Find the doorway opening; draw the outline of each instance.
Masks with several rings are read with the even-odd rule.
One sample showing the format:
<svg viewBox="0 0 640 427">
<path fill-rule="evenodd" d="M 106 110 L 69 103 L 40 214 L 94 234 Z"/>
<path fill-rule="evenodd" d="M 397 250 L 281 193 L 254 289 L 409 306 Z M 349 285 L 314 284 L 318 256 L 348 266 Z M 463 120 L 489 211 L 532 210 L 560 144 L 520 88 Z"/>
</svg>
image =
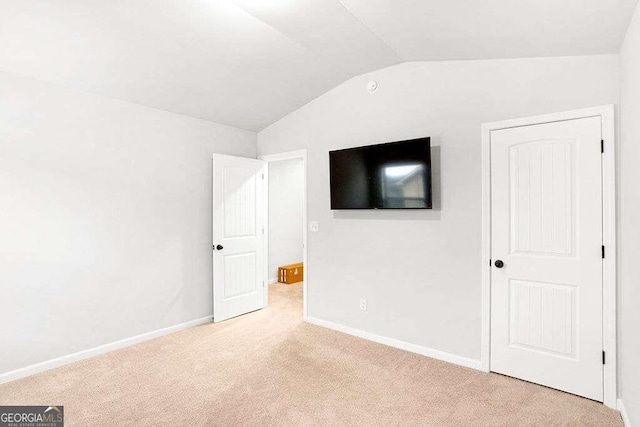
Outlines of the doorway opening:
<svg viewBox="0 0 640 427">
<path fill-rule="evenodd" d="M 265 229 L 265 265 L 267 269 L 268 284 L 265 294 L 265 306 L 268 305 L 269 292 L 280 295 L 285 294 L 293 301 L 298 301 L 302 292 L 302 316 L 306 321 L 307 305 L 307 283 L 308 271 L 306 243 L 307 238 L 306 227 L 307 219 L 306 198 L 306 150 L 299 151 L 270 155 L 260 156 L 259 159 L 267 162 L 267 180 L 268 192 L 267 225 Z"/>
</svg>

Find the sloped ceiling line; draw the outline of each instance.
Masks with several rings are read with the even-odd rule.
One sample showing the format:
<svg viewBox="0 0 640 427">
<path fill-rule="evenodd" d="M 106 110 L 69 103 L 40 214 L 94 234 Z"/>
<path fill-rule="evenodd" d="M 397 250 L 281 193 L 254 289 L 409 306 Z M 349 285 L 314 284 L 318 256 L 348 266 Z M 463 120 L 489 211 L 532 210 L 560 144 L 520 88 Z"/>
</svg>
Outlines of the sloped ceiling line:
<svg viewBox="0 0 640 427">
<path fill-rule="evenodd" d="M 234 0 L 229 0 L 231 1 L 249 15 L 270 28 L 295 45 L 306 51 L 310 54 L 322 57 L 327 56 L 322 52 L 318 52 L 302 42 L 291 37 L 276 26 L 271 24 L 266 20 L 256 15 L 249 9 L 245 7 L 240 3 L 235 2 Z M 366 28 L 369 33 L 381 41 L 386 46 L 395 53 L 398 59 L 398 63 L 405 62 L 397 53 L 365 25 L 342 4 L 339 0 L 334 0 L 339 4 L 356 20 L 361 23 L 364 28 Z M 334 65 L 334 67 L 340 69 L 347 77 L 347 79 L 356 76 L 339 63 Z"/>
<path fill-rule="evenodd" d="M 336 0 L 347 12 L 369 32 L 387 47 L 387 48 L 395 53 L 398 59 L 399 63 L 406 62 L 406 58 L 404 58 L 379 35 L 375 32 L 366 24 L 351 10 L 340 0 Z"/>
</svg>

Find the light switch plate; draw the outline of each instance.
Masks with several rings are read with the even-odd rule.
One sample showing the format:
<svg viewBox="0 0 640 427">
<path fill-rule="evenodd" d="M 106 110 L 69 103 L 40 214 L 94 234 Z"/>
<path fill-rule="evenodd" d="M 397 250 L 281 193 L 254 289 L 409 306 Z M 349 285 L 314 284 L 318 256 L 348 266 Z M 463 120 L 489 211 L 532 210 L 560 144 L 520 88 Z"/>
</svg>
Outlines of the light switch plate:
<svg viewBox="0 0 640 427">
<path fill-rule="evenodd" d="M 309 224 L 309 228 L 311 232 L 318 232 L 319 230 L 319 225 L 317 221 L 310 221 Z"/>
</svg>

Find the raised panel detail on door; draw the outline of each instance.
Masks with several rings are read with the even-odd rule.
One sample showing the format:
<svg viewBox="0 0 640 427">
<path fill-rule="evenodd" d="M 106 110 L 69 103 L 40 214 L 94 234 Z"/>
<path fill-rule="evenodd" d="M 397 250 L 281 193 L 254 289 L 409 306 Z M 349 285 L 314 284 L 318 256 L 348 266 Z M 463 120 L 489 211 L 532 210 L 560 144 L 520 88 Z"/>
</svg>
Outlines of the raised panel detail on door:
<svg viewBox="0 0 640 427">
<path fill-rule="evenodd" d="M 575 236 L 573 214 L 573 203 L 575 175 L 573 148 L 576 140 L 544 140 L 523 143 L 509 147 L 510 163 L 510 207 L 511 215 L 510 240 L 512 253 L 536 253 L 542 255 L 572 255 Z"/>
<path fill-rule="evenodd" d="M 256 291 L 256 254 L 252 252 L 224 256 L 225 279 L 224 296 L 225 299 L 232 298 Z"/>
<path fill-rule="evenodd" d="M 491 341 L 490 370 L 523 379 L 597 400 L 603 401 L 603 328 L 602 319 L 603 289 L 602 230 L 601 117 L 586 118 L 497 130 L 491 132 L 491 259 L 503 261 L 491 269 Z"/>
<path fill-rule="evenodd" d="M 264 265 L 264 236 L 261 231 L 266 221 L 265 202 L 266 191 L 263 176 L 266 163 L 260 160 L 222 155 L 213 155 L 213 219 L 212 223 L 213 263 L 213 291 L 214 321 L 218 322 L 263 308 L 265 300 L 266 269 Z"/>
<path fill-rule="evenodd" d="M 256 221 L 255 215 L 256 211 L 255 207 L 256 201 L 256 182 L 255 171 L 252 169 L 233 167 L 225 167 L 224 172 L 223 184 L 224 186 L 224 238 L 248 236 L 254 236 L 256 231 L 255 227 Z"/>
<path fill-rule="evenodd" d="M 575 356 L 575 344 L 576 312 L 575 308 L 576 294 L 576 288 L 572 286 L 561 285 L 520 280 L 510 280 L 510 344 L 537 351 L 544 351 L 571 357 Z"/>
</svg>

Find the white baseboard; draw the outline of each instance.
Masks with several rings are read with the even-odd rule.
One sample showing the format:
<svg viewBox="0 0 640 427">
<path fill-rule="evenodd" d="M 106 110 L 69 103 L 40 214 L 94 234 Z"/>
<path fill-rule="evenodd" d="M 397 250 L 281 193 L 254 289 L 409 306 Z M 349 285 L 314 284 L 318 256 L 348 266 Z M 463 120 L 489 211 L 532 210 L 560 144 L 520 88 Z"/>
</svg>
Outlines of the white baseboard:
<svg viewBox="0 0 640 427">
<path fill-rule="evenodd" d="M 165 328 L 153 331 L 110 343 L 71 354 L 42 362 L 0 374 L 0 384 L 5 383 L 36 374 L 85 359 L 116 350 L 189 328 L 211 322 L 213 314 L 205 317 Z"/>
<path fill-rule="evenodd" d="M 617 399 L 617 408 L 621 415 L 624 423 L 625 427 L 631 427 L 631 423 L 623 403 L 622 399 Z"/>
<path fill-rule="evenodd" d="M 481 370 L 481 361 L 460 356 L 425 347 L 391 338 L 381 336 L 371 333 L 327 321 L 309 316 L 306 320 L 309 323 L 334 330 L 354 336 L 362 338 L 382 344 L 408 351 L 443 361 L 474 369 Z"/>
<path fill-rule="evenodd" d="M 273 284 L 278 282 L 278 279 L 277 278 L 273 278 L 268 280 L 268 284 Z"/>
</svg>

